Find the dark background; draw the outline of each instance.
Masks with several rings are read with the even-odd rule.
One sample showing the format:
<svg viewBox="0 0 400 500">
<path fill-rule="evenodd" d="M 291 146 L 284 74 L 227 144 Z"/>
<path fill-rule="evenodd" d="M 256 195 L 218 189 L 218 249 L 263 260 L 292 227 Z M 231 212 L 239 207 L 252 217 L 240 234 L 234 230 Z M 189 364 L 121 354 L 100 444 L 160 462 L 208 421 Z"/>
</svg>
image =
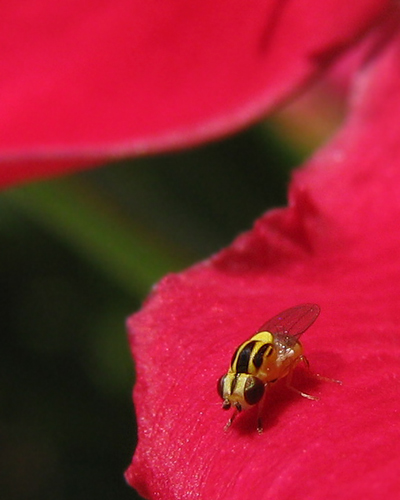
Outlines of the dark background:
<svg viewBox="0 0 400 500">
<path fill-rule="evenodd" d="M 134 381 L 134 367 L 129 352 L 124 324 L 127 317 L 139 308 L 151 285 L 165 273 L 182 269 L 227 245 L 237 234 L 251 227 L 255 219 L 270 207 L 284 205 L 290 167 L 299 162 L 299 158 L 273 134 L 265 123 L 228 139 L 189 151 L 149 158 L 131 160 L 56 180 L 40 182 L 6 191 L 0 196 L 1 280 L 1 322 L 2 338 L 0 372 L 0 440 L 0 495 L 3 500 L 39 500 L 136 499 L 136 492 L 125 484 L 123 473 L 130 461 L 136 443 L 136 428 L 131 392 Z"/>
</svg>

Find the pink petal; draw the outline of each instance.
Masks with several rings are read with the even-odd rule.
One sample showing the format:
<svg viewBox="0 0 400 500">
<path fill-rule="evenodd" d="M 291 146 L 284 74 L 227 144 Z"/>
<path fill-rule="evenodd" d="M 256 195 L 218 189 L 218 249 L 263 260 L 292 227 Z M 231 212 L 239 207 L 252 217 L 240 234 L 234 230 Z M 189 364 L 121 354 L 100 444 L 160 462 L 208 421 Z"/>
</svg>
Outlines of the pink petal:
<svg viewBox="0 0 400 500">
<path fill-rule="evenodd" d="M 400 489 L 400 429 L 399 410 L 400 388 L 400 306 L 400 146 L 398 124 L 400 104 L 399 79 L 400 35 L 396 38 L 360 77 L 351 116 L 340 134 L 310 162 L 307 168 L 297 173 L 290 189 L 290 207 L 270 212 L 256 222 L 255 227 L 215 257 L 180 274 L 166 277 L 156 288 L 142 310 L 131 318 L 128 323 L 138 376 L 134 394 L 139 426 L 139 444 L 126 478 L 146 499 L 249 499 L 312 500 L 397 499 Z M 320 401 L 309 401 L 289 392 L 282 384 L 273 389 L 264 416 L 264 434 L 256 433 L 256 409 L 241 413 L 227 434 L 222 430 L 228 418 L 216 393 L 217 378 L 227 370 L 233 350 L 271 316 L 286 308 L 306 301 L 320 304 L 322 315 L 302 338 L 313 371 L 342 380 L 344 386 L 312 380 L 298 368 L 294 382 L 298 388 L 320 396 Z"/>
<path fill-rule="evenodd" d="M 33 159 L 52 159 L 63 162 L 71 168 L 82 168 L 88 162 L 130 154 L 139 154 L 198 142 L 233 130 L 255 119 L 322 69 L 337 54 L 387 14 L 392 2 L 388 0 L 364 0 L 344 3 L 336 0 L 263 1 L 259 0 L 235 2 L 223 0 L 216 2 L 171 0 L 167 2 L 123 0 L 111 3 L 98 1 L 57 3 L 47 0 L 31 2 L 7 2 L 2 6 L 1 31 L 2 57 L 0 61 L 0 158 L 4 163 L 0 178 L 10 182 L 19 180 L 21 169 L 16 162 Z M 28 175 L 42 175 L 43 168 L 35 160 Z"/>
<path fill-rule="evenodd" d="M 78 169 L 89 169 L 100 164 L 92 159 L 80 160 L 76 160 L 67 157 L 63 158 L 34 158 L 0 162 L 0 187 L 6 187 L 14 184 L 28 181 L 37 178 L 48 178 L 70 173 Z"/>
</svg>

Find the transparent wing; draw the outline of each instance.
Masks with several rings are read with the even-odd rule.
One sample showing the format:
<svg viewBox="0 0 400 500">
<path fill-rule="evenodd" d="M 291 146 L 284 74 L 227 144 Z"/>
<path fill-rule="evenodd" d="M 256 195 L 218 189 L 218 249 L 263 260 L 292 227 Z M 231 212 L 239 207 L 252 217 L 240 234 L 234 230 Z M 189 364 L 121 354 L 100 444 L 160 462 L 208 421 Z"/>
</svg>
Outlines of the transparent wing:
<svg viewBox="0 0 400 500">
<path fill-rule="evenodd" d="M 316 304 L 302 304 L 286 310 L 273 317 L 258 329 L 257 332 L 263 331 L 267 331 L 273 334 L 283 334 L 298 337 L 314 323 L 320 312 L 320 307 Z"/>
</svg>

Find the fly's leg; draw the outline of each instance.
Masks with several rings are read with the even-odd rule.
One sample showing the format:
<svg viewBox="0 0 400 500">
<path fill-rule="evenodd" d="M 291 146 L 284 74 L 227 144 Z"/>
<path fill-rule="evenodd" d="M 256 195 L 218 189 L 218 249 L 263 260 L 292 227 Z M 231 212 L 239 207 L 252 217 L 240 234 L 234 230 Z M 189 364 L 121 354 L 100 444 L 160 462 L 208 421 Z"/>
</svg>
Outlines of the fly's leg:
<svg viewBox="0 0 400 500">
<path fill-rule="evenodd" d="M 267 397 L 268 382 L 267 384 L 266 382 L 265 387 L 264 394 L 258 406 L 257 426 L 257 430 L 259 434 L 263 434 L 262 415 L 263 411 L 265 407 L 265 404 Z"/>
<path fill-rule="evenodd" d="M 298 363 L 302 361 L 307 367 L 309 370 L 309 364 L 307 358 L 304 356 L 300 356 L 292 365 L 288 374 L 286 378 L 286 386 L 293 391 L 306 398 L 312 400 L 319 400 L 319 398 L 315 396 L 313 396 L 303 392 L 296 388 L 291 385 L 292 381 L 293 375 L 294 370 Z"/>
<path fill-rule="evenodd" d="M 237 408 L 236 407 L 231 417 L 228 421 L 224 428 L 224 431 L 227 432 L 229 428 L 232 424 L 234 420 L 238 414 L 239 412 Z"/>
<path fill-rule="evenodd" d="M 326 382 L 335 383 L 342 385 L 342 381 L 335 379 L 326 377 L 318 373 L 313 372 L 311 371 L 308 359 L 307 359 L 304 355 L 300 356 L 299 361 L 302 361 L 310 374 L 311 375 L 317 378 Z"/>
</svg>

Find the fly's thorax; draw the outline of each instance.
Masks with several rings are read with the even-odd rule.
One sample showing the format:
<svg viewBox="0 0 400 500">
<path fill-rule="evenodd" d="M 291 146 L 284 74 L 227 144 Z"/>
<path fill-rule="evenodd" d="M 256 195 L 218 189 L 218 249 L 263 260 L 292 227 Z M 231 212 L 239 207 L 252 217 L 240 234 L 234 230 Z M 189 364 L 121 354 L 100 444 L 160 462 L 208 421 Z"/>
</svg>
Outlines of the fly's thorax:
<svg viewBox="0 0 400 500">
<path fill-rule="evenodd" d="M 264 383 L 258 378 L 248 374 L 229 371 L 222 377 L 221 377 L 218 383 L 218 392 L 223 401 L 223 408 L 228 409 L 232 406 L 236 407 L 239 411 L 247 408 L 259 402 L 264 394 Z"/>
<path fill-rule="evenodd" d="M 274 344 L 274 336 L 268 332 L 259 332 L 250 339 L 239 346 L 233 356 L 231 363 L 230 371 L 234 373 L 244 373 L 258 377 L 261 372 L 265 371 L 267 364 L 273 364 L 276 357 L 276 350 Z"/>
</svg>

